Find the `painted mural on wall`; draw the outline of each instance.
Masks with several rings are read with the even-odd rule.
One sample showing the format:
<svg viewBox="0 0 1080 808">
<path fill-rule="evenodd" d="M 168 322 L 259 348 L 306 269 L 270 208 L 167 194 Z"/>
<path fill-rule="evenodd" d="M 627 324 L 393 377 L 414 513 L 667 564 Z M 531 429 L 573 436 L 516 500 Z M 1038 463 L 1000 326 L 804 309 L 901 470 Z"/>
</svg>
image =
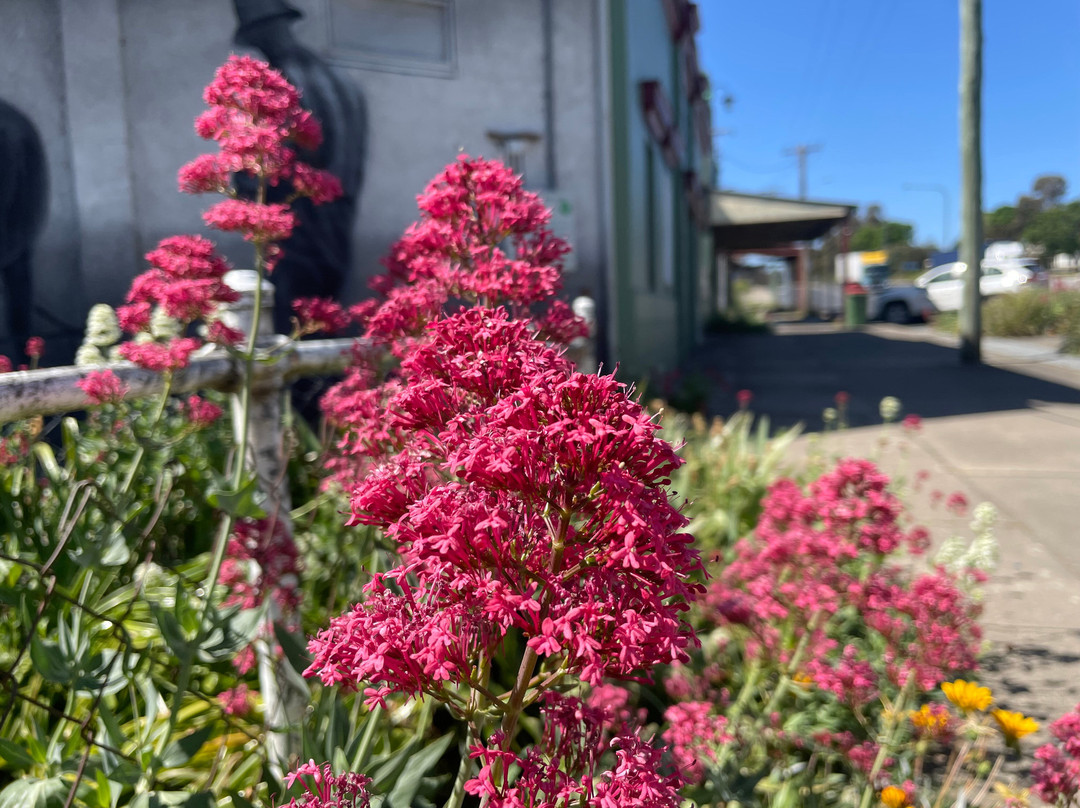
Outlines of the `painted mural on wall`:
<svg viewBox="0 0 1080 808">
<path fill-rule="evenodd" d="M 48 182 L 46 160 L 42 142 L 36 127 L 18 108 L 0 99 L 0 187 L 0 276 L 3 282 L 10 348 L 6 352 L 9 356 L 20 357 L 31 331 L 31 317 L 33 309 L 33 279 L 32 262 L 35 243 L 44 224 L 48 205 Z"/>
</svg>

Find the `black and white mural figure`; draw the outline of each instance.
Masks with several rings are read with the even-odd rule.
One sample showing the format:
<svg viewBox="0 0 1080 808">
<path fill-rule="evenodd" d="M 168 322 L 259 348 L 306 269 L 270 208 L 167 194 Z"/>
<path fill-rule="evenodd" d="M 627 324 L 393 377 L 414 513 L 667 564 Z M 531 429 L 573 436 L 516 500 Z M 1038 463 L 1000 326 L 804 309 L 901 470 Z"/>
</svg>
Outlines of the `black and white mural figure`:
<svg viewBox="0 0 1080 808">
<path fill-rule="evenodd" d="M 26 360 L 23 352 L 26 341 L 31 334 L 33 303 L 33 282 L 32 261 L 35 242 L 45 222 L 48 205 L 48 178 L 46 160 L 42 142 L 35 125 L 15 107 L 0 98 L 0 279 L 4 284 L 5 312 L 11 345 L 7 353 L 17 362 Z"/>
</svg>

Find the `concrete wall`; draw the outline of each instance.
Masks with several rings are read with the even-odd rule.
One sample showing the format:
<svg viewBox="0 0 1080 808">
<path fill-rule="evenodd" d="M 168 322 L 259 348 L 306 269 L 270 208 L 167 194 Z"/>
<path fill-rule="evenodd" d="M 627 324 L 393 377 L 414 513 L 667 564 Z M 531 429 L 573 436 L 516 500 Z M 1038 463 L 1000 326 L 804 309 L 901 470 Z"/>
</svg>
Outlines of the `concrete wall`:
<svg viewBox="0 0 1080 808">
<path fill-rule="evenodd" d="M 216 68 L 233 50 L 234 13 L 229 0 L 5 0 L 0 18 L 14 47 L 0 48 L 0 94 L 24 109 L 40 126 L 49 152 L 53 203 L 38 262 L 40 303 L 77 324 L 88 305 L 99 300 L 117 303 L 142 264 L 140 256 L 169 234 L 206 231 L 199 215 L 213 199 L 179 194 L 176 183 L 177 168 L 210 146 L 193 134 L 192 121 L 203 108 L 201 93 Z M 340 71 L 366 93 L 371 128 L 366 179 L 354 239 L 356 268 L 347 293 L 352 300 L 366 295 L 366 279 L 380 271 L 379 258 L 417 215 L 415 199 L 435 173 L 461 151 L 491 157 L 501 156 L 485 132 L 497 130 L 545 131 L 542 0 L 456 0 L 452 6 L 452 65 L 440 75 L 418 75 L 416 71 L 338 63 Z M 573 238 L 579 269 L 567 278 L 567 293 L 599 286 L 604 259 L 603 190 L 607 170 L 599 155 L 603 87 L 596 78 L 597 7 L 593 2 L 553 0 L 554 72 L 555 189 L 544 189 L 547 172 L 544 143 L 533 145 L 523 158 L 527 184 L 569 213 L 559 227 Z M 331 48 L 326 18 L 331 0 L 293 0 L 308 15 L 295 28 L 300 38 L 318 51 Z M 241 240 L 210 232 L 234 265 L 250 265 L 250 250 Z"/>
</svg>

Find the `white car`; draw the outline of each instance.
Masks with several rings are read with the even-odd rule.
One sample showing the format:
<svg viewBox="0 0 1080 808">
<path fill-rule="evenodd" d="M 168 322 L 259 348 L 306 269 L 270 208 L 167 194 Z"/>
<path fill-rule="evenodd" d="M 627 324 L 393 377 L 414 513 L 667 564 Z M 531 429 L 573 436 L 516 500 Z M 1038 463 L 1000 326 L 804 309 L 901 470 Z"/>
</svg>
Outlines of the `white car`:
<svg viewBox="0 0 1080 808">
<path fill-rule="evenodd" d="M 904 324 L 916 321 L 927 321 L 935 312 L 935 308 L 925 289 L 909 285 L 895 285 L 887 284 L 868 287 L 867 316 L 869 320 L 883 320 L 890 323 Z"/>
<path fill-rule="evenodd" d="M 941 311 L 955 311 L 961 308 L 963 295 L 965 264 L 961 262 L 955 262 L 932 268 L 914 280 L 915 285 L 925 290 L 937 309 Z M 1025 265 L 1018 262 L 1014 263 L 988 264 L 984 261 L 980 281 L 980 290 L 984 298 L 1000 294 L 1014 293 L 1022 289 L 1035 278 L 1035 273 Z"/>
</svg>

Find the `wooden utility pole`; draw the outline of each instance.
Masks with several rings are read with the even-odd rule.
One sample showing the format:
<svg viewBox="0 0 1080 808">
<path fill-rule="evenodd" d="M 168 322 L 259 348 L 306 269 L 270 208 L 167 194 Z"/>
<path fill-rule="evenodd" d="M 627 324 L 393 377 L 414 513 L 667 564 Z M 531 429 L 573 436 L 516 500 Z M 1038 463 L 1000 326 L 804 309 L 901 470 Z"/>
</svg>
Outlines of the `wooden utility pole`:
<svg viewBox="0 0 1080 808">
<path fill-rule="evenodd" d="M 960 81 L 960 144 L 962 167 L 961 206 L 961 235 L 959 260 L 965 263 L 963 299 L 959 317 L 959 327 L 961 339 L 960 356 L 961 364 L 977 364 L 981 362 L 981 266 L 983 243 L 981 130 L 982 42 L 982 0 L 960 0 L 961 58 Z"/>
<path fill-rule="evenodd" d="M 797 156 L 799 163 L 799 198 L 804 201 L 807 197 L 807 156 L 822 149 L 822 145 L 812 145 L 800 144 L 792 148 L 785 150 L 785 155 L 793 155 Z"/>
</svg>

